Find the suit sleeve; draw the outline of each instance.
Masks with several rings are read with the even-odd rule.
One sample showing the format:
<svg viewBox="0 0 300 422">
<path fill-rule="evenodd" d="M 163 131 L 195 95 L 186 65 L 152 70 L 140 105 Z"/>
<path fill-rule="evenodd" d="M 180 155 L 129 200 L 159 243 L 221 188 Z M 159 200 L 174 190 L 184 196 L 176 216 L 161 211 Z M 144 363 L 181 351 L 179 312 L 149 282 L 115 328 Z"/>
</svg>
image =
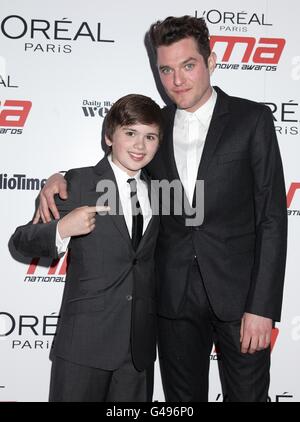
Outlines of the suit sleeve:
<svg viewBox="0 0 300 422">
<path fill-rule="evenodd" d="M 45 257 L 58 258 L 57 248 L 55 243 L 56 237 L 56 228 L 58 221 L 54 220 L 49 223 L 43 224 L 44 223 L 32 224 L 32 221 L 24 225 L 17 228 L 11 239 L 17 251 L 24 256 L 29 257 Z M 60 213 L 61 218 L 80 205 L 80 178 L 77 170 L 71 170 L 64 175 L 68 185 L 68 198 L 65 200 L 60 199 L 58 195 L 55 196 L 55 201 Z"/>
<path fill-rule="evenodd" d="M 256 229 L 256 237 L 254 263 L 252 275 L 251 287 L 247 298 L 246 311 L 255 314 L 271 318 L 276 321 L 280 320 L 285 269 L 287 241 L 287 214 L 285 184 L 281 159 L 271 111 L 265 106 L 257 121 L 255 132 L 252 139 L 251 156 L 254 184 L 254 202 Z"/>
</svg>

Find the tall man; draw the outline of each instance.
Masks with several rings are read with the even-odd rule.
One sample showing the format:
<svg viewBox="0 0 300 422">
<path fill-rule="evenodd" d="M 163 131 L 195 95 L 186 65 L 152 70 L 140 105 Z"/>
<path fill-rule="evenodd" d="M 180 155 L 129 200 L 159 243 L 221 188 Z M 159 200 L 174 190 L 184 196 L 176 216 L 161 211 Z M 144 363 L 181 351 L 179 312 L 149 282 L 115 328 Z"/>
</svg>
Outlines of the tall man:
<svg viewBox="0 0 300 422">
<path fill-rule="evenodd" d="M 216 56 L 210 49 L 208 29 L 203 19 L 184 16 L 178 18 L 170 17 L 151 26 L 149 33 L 155 52 L 161 81 L 168 95 L 175 104 L 164 108 L 166 123 L 165 138 L 155 158 L 148 167 L 152 179 L 172 181 L 180 180 L 190 205 L 197 204 L 195 185 L 198 180 L 204 180 L 204 219 L 202 225 L 188 226 L 184 210 L 181 215 L 162 215 L 156 257 L 158 284 L 159 345 L 161 372 L 166 401 L 208 401 L 209 360 L 213 339 L 217 336 L 222 362 L 224 387 L 229 401 L 266 401 L 269 386 L 270 340 L 273 322 L 280 320 L 286 252 L 286 239 L 287 227 L 285 189 L 282 165 L 271 113 L 268 107 L 244 99 L 228 96 L 219 88 L 211 86 L 210 77 L 215 68 Z M 65 195 L 65 183 L 55 176 L 41 194 L 41 214 L 44 221 L 49 218 L 48 204 L 57 218 L 51 197 L 52 192 Z"/>
</svg>

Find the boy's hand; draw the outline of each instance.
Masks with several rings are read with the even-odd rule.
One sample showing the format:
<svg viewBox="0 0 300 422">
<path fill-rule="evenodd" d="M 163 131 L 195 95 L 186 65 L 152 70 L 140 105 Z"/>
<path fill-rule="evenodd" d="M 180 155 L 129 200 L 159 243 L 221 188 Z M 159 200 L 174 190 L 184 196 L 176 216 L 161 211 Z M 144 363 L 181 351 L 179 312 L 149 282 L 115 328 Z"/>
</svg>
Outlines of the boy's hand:
<svg viewBox="0 0 300 422">
<path fill-rule="evenodd" d="M 41 218 L 44 224 L 51 221 L 50 210 L 56 220 L 60 218 L 60 216 L 56 206 L 54 199 L 54 194 L 59 194 L 61 199 L 67 199 L 67 182 L 61 174 L 57 173 L 49 178 L 43 188 L 40 194 L 40 200 L 39 207 L 37 211 L 33 220 L 33 224 L 38 223 L 40 218 Z"/>
<path fill-rule="evenodd" d="M 60 235 L 62 239 L 69 237 L 87 234 L 94 230 L 96 218 L 95 219 L 96 212 L 106 212 L 110 211 L 110 207 L 106 206 L 84 206 L 75 209 L 61 219 L 58 223 L 58 230 Z"/>
</svg>

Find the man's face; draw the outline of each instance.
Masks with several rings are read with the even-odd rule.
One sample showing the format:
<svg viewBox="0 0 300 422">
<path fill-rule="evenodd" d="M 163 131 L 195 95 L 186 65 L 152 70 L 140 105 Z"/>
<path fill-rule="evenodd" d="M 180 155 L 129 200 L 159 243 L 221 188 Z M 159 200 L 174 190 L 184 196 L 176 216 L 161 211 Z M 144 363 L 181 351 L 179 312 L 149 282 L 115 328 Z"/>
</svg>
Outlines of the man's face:
<svg viewBox="0 0 300 422">
<path fill-rule="evenodd" d="M 216 57 L 213 52 L 208 59 L 208 65 L 207 67 L 202 56 L 199 52 L 194 38 L 191 37 L 183 39 L 168 46 L 159 46 L 157 49 L 157 63 L 161 81 L 169 97 L 176 103 L 178 108 L 193 112 L 195 111 L 208 100 L 211 94 L 210 76 L 215 67 L 216 61 Z"/>
<path fill-rule="evenodd" d="M 106 144 L 112 148 L 112 160 L 117 166 L 123 170 L 130 176 L 134 176 L 139 170 L 147 165 L 153 158 L 158 148 L 159 142 L 159 130 L 157 125 L 153 124 L 147 125 L 138 123 L 127 126 L 118 126 L 115 131 L 111 139 L 105 137 Z"/>
</svg>

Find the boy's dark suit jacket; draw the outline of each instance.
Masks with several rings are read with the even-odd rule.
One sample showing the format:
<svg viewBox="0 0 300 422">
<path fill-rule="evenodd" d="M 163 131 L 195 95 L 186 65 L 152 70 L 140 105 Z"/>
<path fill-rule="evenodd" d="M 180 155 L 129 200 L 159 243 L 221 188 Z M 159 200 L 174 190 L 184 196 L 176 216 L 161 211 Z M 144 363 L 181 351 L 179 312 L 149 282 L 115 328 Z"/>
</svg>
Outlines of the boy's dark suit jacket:
<svg viewBox="0 0 300 422">
<path fill-rule="evenodd" d="M 222 321 L 239 320 L 245 311 L 278 320 L 280 320 L 286 255 L 287 217 L 285 187 L 281 160 L 270 109 L 266 106 L 243 99 L 229 96 L 216 87 L 218 95 L 198 171 L 197 180 L 204 180 L 204 217 L 203 224 L 193 227 L 187 227 L 185 223 L 187 216 L 183 215 L 161 216 L 161 220 L 156 259 L 158 278 L 159 315 L 175 319 L 179 313 L 184 302 L 188 273 L 192 259 L 196 255 L 206 290 L 213 310 Z M 179 179 L 174 156 L 173 141 L 173 133 L 175 106 L 170 106 L 164 109 L 166 121 L 166 130 L 164 140 L 158 152 L 147 168 L 152 179 L 164 179 L 171 182 Z"/>
<path fill-rule="evenodd" d="M 57 332 L 51 354 L 82 365 L 109 370 L 118 368 L 128 353 L 130 346 L 135 367 L 140 370 L 144 369 L 156 359 L 156 339 L 154 262 L 153 258 L 159 225 L 159 216 L 153 216 L 147 228 L 136 252 L 132 249 L 131 241 L 123 215 L 96 215 L 96 228 L 90 234 L 71 238 L 69 246 L 69 261 Z M 96 192 L 96 186 L 99 181 L 108 180 L 115 182 L 115 177 L 107 158 L 103 158 L 96 166 L 71 170 L 66 175 L 69 193 L 66 201 L 57 199 L 57 204 L 62 216 L 77 207 L 86 205 L 95 206 L 100 193 Z M 12 239 L 17 250 L 26 256 L 38 256 L 57 257 L 55 242 L 57 220 L 47 224 L 27 225 L 17 228 Z M 117 191 L 117 202 L 119 197 Z"/>
</svg>

